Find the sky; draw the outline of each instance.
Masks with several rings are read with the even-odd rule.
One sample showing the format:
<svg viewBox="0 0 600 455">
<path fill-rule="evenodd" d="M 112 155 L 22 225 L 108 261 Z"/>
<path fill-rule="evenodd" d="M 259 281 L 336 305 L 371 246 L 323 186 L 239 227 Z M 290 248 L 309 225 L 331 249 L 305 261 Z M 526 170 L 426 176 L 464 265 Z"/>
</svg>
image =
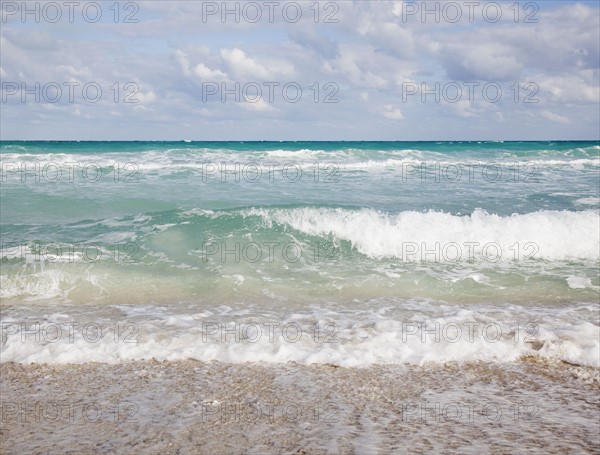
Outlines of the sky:
<svg viewBox="0 0 600 455">
<path fill-rule="evenodd" d="M 123 1 L 27 2 L 2 0 L 0 30 L 0 140 L 499 140 L 600 140 L 600 2 L 374 1 Z"/>
</svg>

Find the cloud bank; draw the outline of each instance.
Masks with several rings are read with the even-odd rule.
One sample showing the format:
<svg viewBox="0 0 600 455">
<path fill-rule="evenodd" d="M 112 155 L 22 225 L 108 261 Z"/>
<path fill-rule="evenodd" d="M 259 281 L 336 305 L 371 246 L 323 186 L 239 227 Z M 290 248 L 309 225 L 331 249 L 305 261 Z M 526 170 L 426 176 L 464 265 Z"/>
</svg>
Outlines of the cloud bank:
<svg viewBox="0 0 600 455">
<path fill-rule="evenodd" d="M 66 3 L 2 2 L 0 78 L 2 82 L 1 139 L 158 140 L 440 140 L 593 139 L 600 138 L 600 8 L 593 2 L 504 2 L 264 2 L 142 1 L 110 3 L 81 2 L 75 8 Z"/>
</svg>

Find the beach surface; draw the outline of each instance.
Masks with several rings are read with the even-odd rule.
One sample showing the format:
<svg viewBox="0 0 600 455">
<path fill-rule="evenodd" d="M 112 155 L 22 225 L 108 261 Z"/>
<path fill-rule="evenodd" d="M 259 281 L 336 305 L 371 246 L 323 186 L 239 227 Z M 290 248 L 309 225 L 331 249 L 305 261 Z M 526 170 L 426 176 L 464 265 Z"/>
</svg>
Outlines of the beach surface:
<svg viewBox="0 0 600 455">
<path fill-rule="evenodd" d="M 526 358 L 514 363 L 470 363 L 426 364 L 422 366 L 383 365 L 366 368 L 349 368 L 321 365 L 249 363 L 237 364 L 192 361 L 143 361 L 115 364 L 89 363 L 77 365 L 20 364 L 9 362 L 0 364 L 2 401 L 2 454 L 89 454 L 94 453 L 145 454 L 305 454 L 462 453 L 598 453 L 600 442 L 598 420 L 600 401 L 599 371 L 595 368 L 570 365 L 563 362 Z"/>
</svg>

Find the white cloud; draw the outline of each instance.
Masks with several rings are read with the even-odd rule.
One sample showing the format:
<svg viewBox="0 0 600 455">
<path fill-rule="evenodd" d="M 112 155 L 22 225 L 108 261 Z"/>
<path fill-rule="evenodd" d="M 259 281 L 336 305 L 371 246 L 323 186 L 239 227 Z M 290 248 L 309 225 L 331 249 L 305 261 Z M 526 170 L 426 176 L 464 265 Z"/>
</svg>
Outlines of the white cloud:
<svg viewBox="0 0 600 455">
<path fill-rule="evenodd" d="M 177 49 L 175 52 L 175 57 L 176 59 L 179 63 L 184 73 L 184 74 L 189 75 L 191 74 L 190 65 L 190 63 L 187 55 L 183 50 Z"/>
<path fill-rule="evenodd" d="M 222 80 L 226 78 L 226 74 L 218 70 L 213 70 L 209 69 L 205 64 L 200 63 L 195 66 L 193 71 L 195 75 L 204 80 Z"/>
<path fill-rule="evenodd" d="M 138 100 L 141 104 L 148 104 L 154 102 L 157 98 L 157 97 L 154 91 L 150 90 L 146 92 L 137 92 L 133 97 Z"/>
<path fill-rule="evenodd" d="M 540 90 L 549 92 L 552 96 L 552 102 L 583 103 L 600 103 L 600 87 L 598 84 L 598 71 L 588 70 L 578 71 L 575 74 L 568 74 L 552 76 L 539 75 L 534 78 L 538 83 Z"/>
<path fill-rule="evenodd" d="M 381 115 L 386 118 L 393 120 L 402 120 L 404 117 L 400 109 L 393 107 L 395 106 L 389 105 L 384 105 L 380 111 Z"/>
<path fill-rule="evenodd" d="M 270 111 L 275 111 L 274 107 L 266 102 L 262 97 L 255 102 L 246 102 L 240 103 L 241 107 L 248 110 L 253 111 L 261 112 Z"/>
<path fill-rule="evenodd" d="M 571 124 L 570 120 L 566 117 L 560 115 L 549 111 L 545 110 L 540 113 L 540 115 L 545 119 L 556 123 L 563 124 Z"/>
<path fill-rule="evenodd" d="M 460 100 L 454 103 L 444 103 L 444 105 L 460 117 L 465 118 L 469 118 L 476 117 L 479 113 L 474 104 L 466 100 Z"/>
<path fill-rule="evenodd" d="M 230 49 L 220 49 L 220 55 L 224 63 L 228 68 L 232 75 L 249 80 L 267 80 L 270 76 L 270 72 L 262 65 L 246 55 L 244 51 L 238 48 L 234 48 Z"/>
</svg>

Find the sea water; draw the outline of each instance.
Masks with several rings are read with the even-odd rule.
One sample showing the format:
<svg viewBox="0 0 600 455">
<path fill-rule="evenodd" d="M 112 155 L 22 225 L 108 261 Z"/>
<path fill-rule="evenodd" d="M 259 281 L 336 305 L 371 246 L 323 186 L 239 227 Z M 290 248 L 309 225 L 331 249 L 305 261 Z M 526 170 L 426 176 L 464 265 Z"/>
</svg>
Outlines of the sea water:
<svg viewBox="0 0 600 455">
<path fill-rule="evenodd" d="M 600 144 L 596 142 L 50 142 L 1 141 L 1 235 L 2 361 L 68 363 L 193 359 L 203 360 L 319 363 L 346 366 L 462 361 L 507 362 L 526 356 L 538 356 L 598 368 L 600 355 Z"/>
</svg>

